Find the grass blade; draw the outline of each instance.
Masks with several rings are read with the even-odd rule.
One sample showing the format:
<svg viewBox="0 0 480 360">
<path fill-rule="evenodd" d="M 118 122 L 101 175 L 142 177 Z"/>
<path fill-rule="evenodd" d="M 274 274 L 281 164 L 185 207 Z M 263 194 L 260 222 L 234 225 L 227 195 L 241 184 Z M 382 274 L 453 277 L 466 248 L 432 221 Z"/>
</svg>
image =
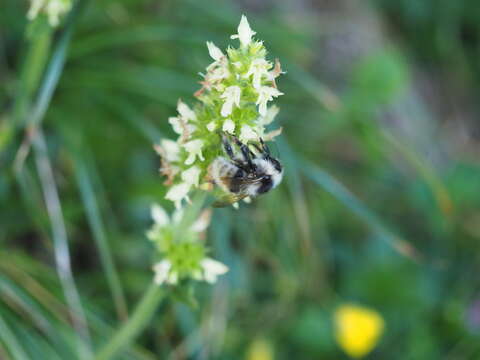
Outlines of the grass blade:
<svg viewBox="0 0 480 360">
<path fill-rule="evenodd" d="M 51 225 L 57 270 L 65 297 L 71 314 L 74 327 L 79 335 L 78 342 L 78 351 L 80 359 L 91 359 L 90 338 L 85 315 L 72 273 L 70 256 L 66 229 L 63 217 L 61 205 L 50 162 L 48 158 L 46 144 L 41 130 L 39 129 L 34 137 L 33 142 L 36 164 L 42 187 L 45 201 Z"/>
<path fill-rule="evenodd" d="M 75 173 L 82 200 L 86 211 L 87 220 L 91 229 L 99 252 L 102 265 L 105 270 L 106 276 L 114 302 L 119 319 L 123 320 L 127 318 L 127 307 L 122 286 L 112 257 L 105 230 L 102 220 L 92 184 L 85 162 L 78 156 L 74 156 Z"/>
<path fill-rule="evenodd" d="M 25 352 L 24 352 L 20 342 L 17 339 L 15 335 L 1 315 L 0 316 L 0 339 L 5 345 L 8 350 L 15 360 L 29 360 L 29 358 Z"/>
</svg>

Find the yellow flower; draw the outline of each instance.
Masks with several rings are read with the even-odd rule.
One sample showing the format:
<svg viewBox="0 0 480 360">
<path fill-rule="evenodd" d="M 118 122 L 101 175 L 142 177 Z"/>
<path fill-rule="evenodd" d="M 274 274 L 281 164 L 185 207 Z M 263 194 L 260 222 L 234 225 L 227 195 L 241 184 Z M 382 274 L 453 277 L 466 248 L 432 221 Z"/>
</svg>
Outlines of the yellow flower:
<svg viewBox="0 0 480 360">
<path fill-rule="evenodd" d="M 272 345 L 264 339 L 257 339 L 252 342 L 247 351 L 246 360 L 274 360 L 274 351 Z"/>
<path fill-rule="evenodd" d="M 335 312 L 334 318 L 335 320 L 335 336 L 338 343 L 345 353 L 354 358 L 360 358 L 370 352 L 376 345 L 384 329 L 384 321 L 380 314 L 373 310 L 360 306 L 347 304 L 339 307 Z"/>
</svg>

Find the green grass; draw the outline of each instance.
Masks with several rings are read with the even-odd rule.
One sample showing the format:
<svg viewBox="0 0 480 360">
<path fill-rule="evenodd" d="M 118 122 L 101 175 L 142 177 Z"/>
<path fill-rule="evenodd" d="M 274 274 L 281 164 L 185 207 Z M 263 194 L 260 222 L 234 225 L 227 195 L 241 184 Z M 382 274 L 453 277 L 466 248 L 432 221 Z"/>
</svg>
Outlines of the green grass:
<svg viewBox="0 0 480 360">
<path fill-rule="evenodd" d="M 370 359 L 477 359 L 480 355 L 480 321 L 473 314 L 479 310 L 480 168 L 478 160 L 476 95 L 479 91 L 479 13 L 474 2 L 370 1 L 368 13 L 295 1 L 267 2 L 242 8 L 235 1 L 164 1 L 78 2 L 61 28 L 52 33 L 44 21 L 26 22 L 27 1 L 7 0 L 0 13 L 0 359 L 92 359 L 117 334 L 116 342 L 126 347 L 115 359 L 245 359 L 252 342 L 264 338 L 274 349 L 276 359 L 345 359 L 333 337 L 332 314 L 339 304 L 352 301 L 375 309 L 385 318 L 386 330 Z M 213 256 L 229 266 L 231 271 L 214 286 L 195 284 L 196 307 L 187 306 L 186 294 L 171 294 L 157 307 L 159 292 L 149 297 L 148 319 L 136 318 L 138 337 L 129 344 L 121 327 L 146 293 L 152 281 L 153 248 L 144 234 L 151 224 L 149 209 L 152 201 L 173 209 L 164 199 L 166 190 L 158 173 L 159 159 L 151 146 L 161 138 L 174 136 L 166 119 L 174 114 L 178 97 L 191 104 L 201 70 L 209 63 L 205 41 L 212 40 L 223 49 L 243 13 L 270 51 L 270 59 L 278 57 L 287 73 L 278 81 L 284 96 L 278 99 L 283 135 L 271 149 L 285 164 L 285 179 L 278 189 L 237 210 L 215 208 L 207 240 Z M 367 26 L 379 21 L 384 27 Z M 365 11 L 367 3 L 356 5 Z"/>
</svg>

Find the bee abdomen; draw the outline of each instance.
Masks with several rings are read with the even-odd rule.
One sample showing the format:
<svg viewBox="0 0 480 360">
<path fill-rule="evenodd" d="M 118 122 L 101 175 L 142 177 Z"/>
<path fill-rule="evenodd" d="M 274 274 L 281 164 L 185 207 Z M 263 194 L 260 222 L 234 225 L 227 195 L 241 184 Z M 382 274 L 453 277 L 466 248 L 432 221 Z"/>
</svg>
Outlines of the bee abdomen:
<svg viewBox="0 0 480 360">
<path fill-rule="evenodd" d="M 245 172 L 242 169 L 238 168 L 237 169 L 232 179 L 231 180 L 229 188 L 230 192 L 235 193 L 239 193 L 241 189 L 241 178 L 242 180 L 245 176 Z"/>
<path fill-rule="evenodd" d="M 211 176 L 214 182 L 223 189 L 228 192 L 238 193 L 240 189 L 239 187 L 240 183 L 234 180 L 243 175 L 243 171 L 226 159 L 222 157 L 217 157 L 212 163 L 210 171 Z"/>
</svg>

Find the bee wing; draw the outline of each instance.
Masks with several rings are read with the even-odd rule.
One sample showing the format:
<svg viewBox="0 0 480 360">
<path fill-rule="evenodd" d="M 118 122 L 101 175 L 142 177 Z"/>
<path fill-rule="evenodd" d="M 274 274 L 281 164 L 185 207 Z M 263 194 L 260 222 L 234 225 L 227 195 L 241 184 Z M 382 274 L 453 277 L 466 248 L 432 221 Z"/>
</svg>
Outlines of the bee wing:
<svg viewBox="0 0 480 360">
<path fill-rule="evenodd" d="M 239 201 L 248 196 L 246 195 L 248 194 L 235 194 L 231 193 L 233 194 L 226 194 L 215 201 L 212 206 L 215 207 L 224 207 L 230 205 Z"/>
</svg>

